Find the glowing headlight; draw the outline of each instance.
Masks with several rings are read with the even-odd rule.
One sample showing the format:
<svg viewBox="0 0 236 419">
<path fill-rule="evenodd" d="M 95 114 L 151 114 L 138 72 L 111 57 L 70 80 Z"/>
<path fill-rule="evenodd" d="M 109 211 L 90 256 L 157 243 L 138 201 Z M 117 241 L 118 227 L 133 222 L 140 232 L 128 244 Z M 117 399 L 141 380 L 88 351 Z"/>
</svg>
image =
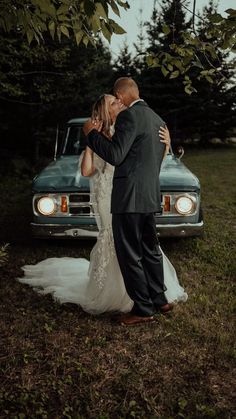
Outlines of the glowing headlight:
<svg viewBox="0 0 236 419">
<path fill-rule="evenodd" d="M 53 198 L 47 197 L 43 197 L 42 199 L 41 197 L 37 203 L 37 208 L 40 213 L 44 215 L 52 215 L 56 210 L 56 204 Z"/>
<path fill-rule="evenodd" d="M 175 207 L 178 213 L 183 215 L 187 215 L 193 212 L 193 210 L 195 206 L 195 202 L 189 197 L 185 196 L 182 196 L 176 199 Z"/>
</svg>

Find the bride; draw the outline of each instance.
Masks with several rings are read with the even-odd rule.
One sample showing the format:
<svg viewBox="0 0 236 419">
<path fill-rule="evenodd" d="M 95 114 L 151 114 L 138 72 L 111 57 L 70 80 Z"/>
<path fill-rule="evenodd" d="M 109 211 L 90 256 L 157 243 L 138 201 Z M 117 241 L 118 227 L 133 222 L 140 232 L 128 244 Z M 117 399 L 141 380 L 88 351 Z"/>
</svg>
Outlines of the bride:
<svg viewBox="0 0 236 419">
<path fill-rule="evenodd" d="M 52 294 L 53 298 L 62 303 L 70 302 L 80 305 L 84 311 L 93 314 L 98 314 L 117 311 L 125 313 L 131 311 L 133 303 L 126 291 L 116 255 L 113 239 L 112 228 L 112 216 L 110 212 L 111 191 L 114 167 L 107 163 L 94 153 L 90 148 L 86 147 L 79 160 L 82 175 L 90 177 L 90 187 L 94 201 L 93 205 L 95 213 L 99 214 L 97 221 L 99 232 L 97 241 L 90 254 L 90 263 L 87 259 L 66 257 L 58 258 L 49 258 L 34 265 L 27 265 L 23 267 L 24 275 L 19 281 L 34 287 L 35 291 L 41 294 Z M 118 113 L 124 109 L 119 100 L 111 95 L 105 94 L 99 98 L 93 107 L 92 119 L 102 121 L 102 125 L 97 121 L 97 127 L 110 141 L 114 130 L 114 123 Z M 188 296 L 177 280 L 175 269 L 163 252 L 164 283 L 167 289 L 165 293 L 168 303 L 176 303 L 187 300 Z M 164 127 L 159 134 L 166 146 L 167 153 L 170 141 L 168 129 Z"/>
</svg>

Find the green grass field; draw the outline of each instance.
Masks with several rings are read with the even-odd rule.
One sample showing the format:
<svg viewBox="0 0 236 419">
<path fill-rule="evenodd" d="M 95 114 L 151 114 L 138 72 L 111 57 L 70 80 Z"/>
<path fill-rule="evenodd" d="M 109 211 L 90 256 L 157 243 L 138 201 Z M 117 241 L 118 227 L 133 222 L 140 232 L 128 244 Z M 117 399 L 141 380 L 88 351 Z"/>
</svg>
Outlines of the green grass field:
<svg viewBox="0 0 236 419">
<path fill-rule="evenodd" d="M 165 419 L 176 418 L 235 418 L 235 363 L 236 353 L 234 345 L 235 325 L 233 319 L 235 312 L 234 294 L 235 266 L 235 195 L 235 169 L 236 153 L 233 147 L 207 150 L 189 150 L 183 160 L 200 179 L 202 187 L 202 198 L 205 222 L 205 235 L 200 238 L 162 240 L 162 247 L 176 268 L 180 281 L 190 296 L 186 304 L 178 305 L 169 316 L 159 316 L 156 323 L 127 328 L 114 324 L 109 315 L 95 317 L 88 315 L 74 304 L 60 305 L 52 300 L 51 296 L 39 296 L 30 288 L 17 282 L 16 277 L 21 275 L 21 265 L 34 263 L 47 257 L 59 256 L 89 257 L 93 242 L 35 241 L 30 238 L 30 180 L 13 177 L 2 178 L 0 207 L 1 213 L 0 232 L 2 242 L 10 242 L 9 261 L 1 270 L 0 289 L 0 364 L 0 418 L 71 418 L 78 419 L 87 418 L 102 419 L 125 418 Z"/>
</svg>

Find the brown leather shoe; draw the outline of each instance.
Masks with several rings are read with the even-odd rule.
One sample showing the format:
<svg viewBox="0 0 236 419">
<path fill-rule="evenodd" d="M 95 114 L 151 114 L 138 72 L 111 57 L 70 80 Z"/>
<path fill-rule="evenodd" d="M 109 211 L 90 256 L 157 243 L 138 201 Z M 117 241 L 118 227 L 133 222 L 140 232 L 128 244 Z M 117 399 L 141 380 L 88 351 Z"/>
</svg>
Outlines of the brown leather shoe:
<svg viewBox="0 0 236 419">
<path fill-rule="evenodd" d="M 165 314 L 173 310 L 174 306 L 174 304 L 170 303 L 168 303 L 160 307 L 160 312 L 163 314 Z"/>
<path fill-rule="evenodd" d="M 118 322 L 120 325 L 131 326 L 138 324 L 151 322 L 155 321 L 155 320 L 154 316 L 138 316 L 131 313 L 127 313 L 127 314 L 120 317 L 118 321 Z"/>
</svg>

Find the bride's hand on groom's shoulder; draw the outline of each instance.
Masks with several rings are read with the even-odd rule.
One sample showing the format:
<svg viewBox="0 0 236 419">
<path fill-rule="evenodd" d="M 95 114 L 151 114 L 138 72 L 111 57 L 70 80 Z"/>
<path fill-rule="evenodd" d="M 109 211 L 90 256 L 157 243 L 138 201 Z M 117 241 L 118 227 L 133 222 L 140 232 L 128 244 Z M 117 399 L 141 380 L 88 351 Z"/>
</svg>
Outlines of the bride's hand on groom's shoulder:
<svg viewBox="0 0 236 419">
<path fill-rule="evenodd" d="M 160 141 L 165 144 L 166 144 L 167 147 L 170 147 L 171 141 L 170 134 L 168 129 L 166 125 L 165 127 L 160 127 L 159 134 L 159 135 L 161 138 L 161 140 Z"/>
<path fill-rule="evenodd" d="M 101 132 L 103 124 L 103 121 L 100 121 L 96 119 L 91 119 L 91 118 L 87 121 L 86 121 L 83 127 L 83 129 L 85 136 L 87 136 L 91 130 L 95 129 L 100 132 Z"/>
</svg>

